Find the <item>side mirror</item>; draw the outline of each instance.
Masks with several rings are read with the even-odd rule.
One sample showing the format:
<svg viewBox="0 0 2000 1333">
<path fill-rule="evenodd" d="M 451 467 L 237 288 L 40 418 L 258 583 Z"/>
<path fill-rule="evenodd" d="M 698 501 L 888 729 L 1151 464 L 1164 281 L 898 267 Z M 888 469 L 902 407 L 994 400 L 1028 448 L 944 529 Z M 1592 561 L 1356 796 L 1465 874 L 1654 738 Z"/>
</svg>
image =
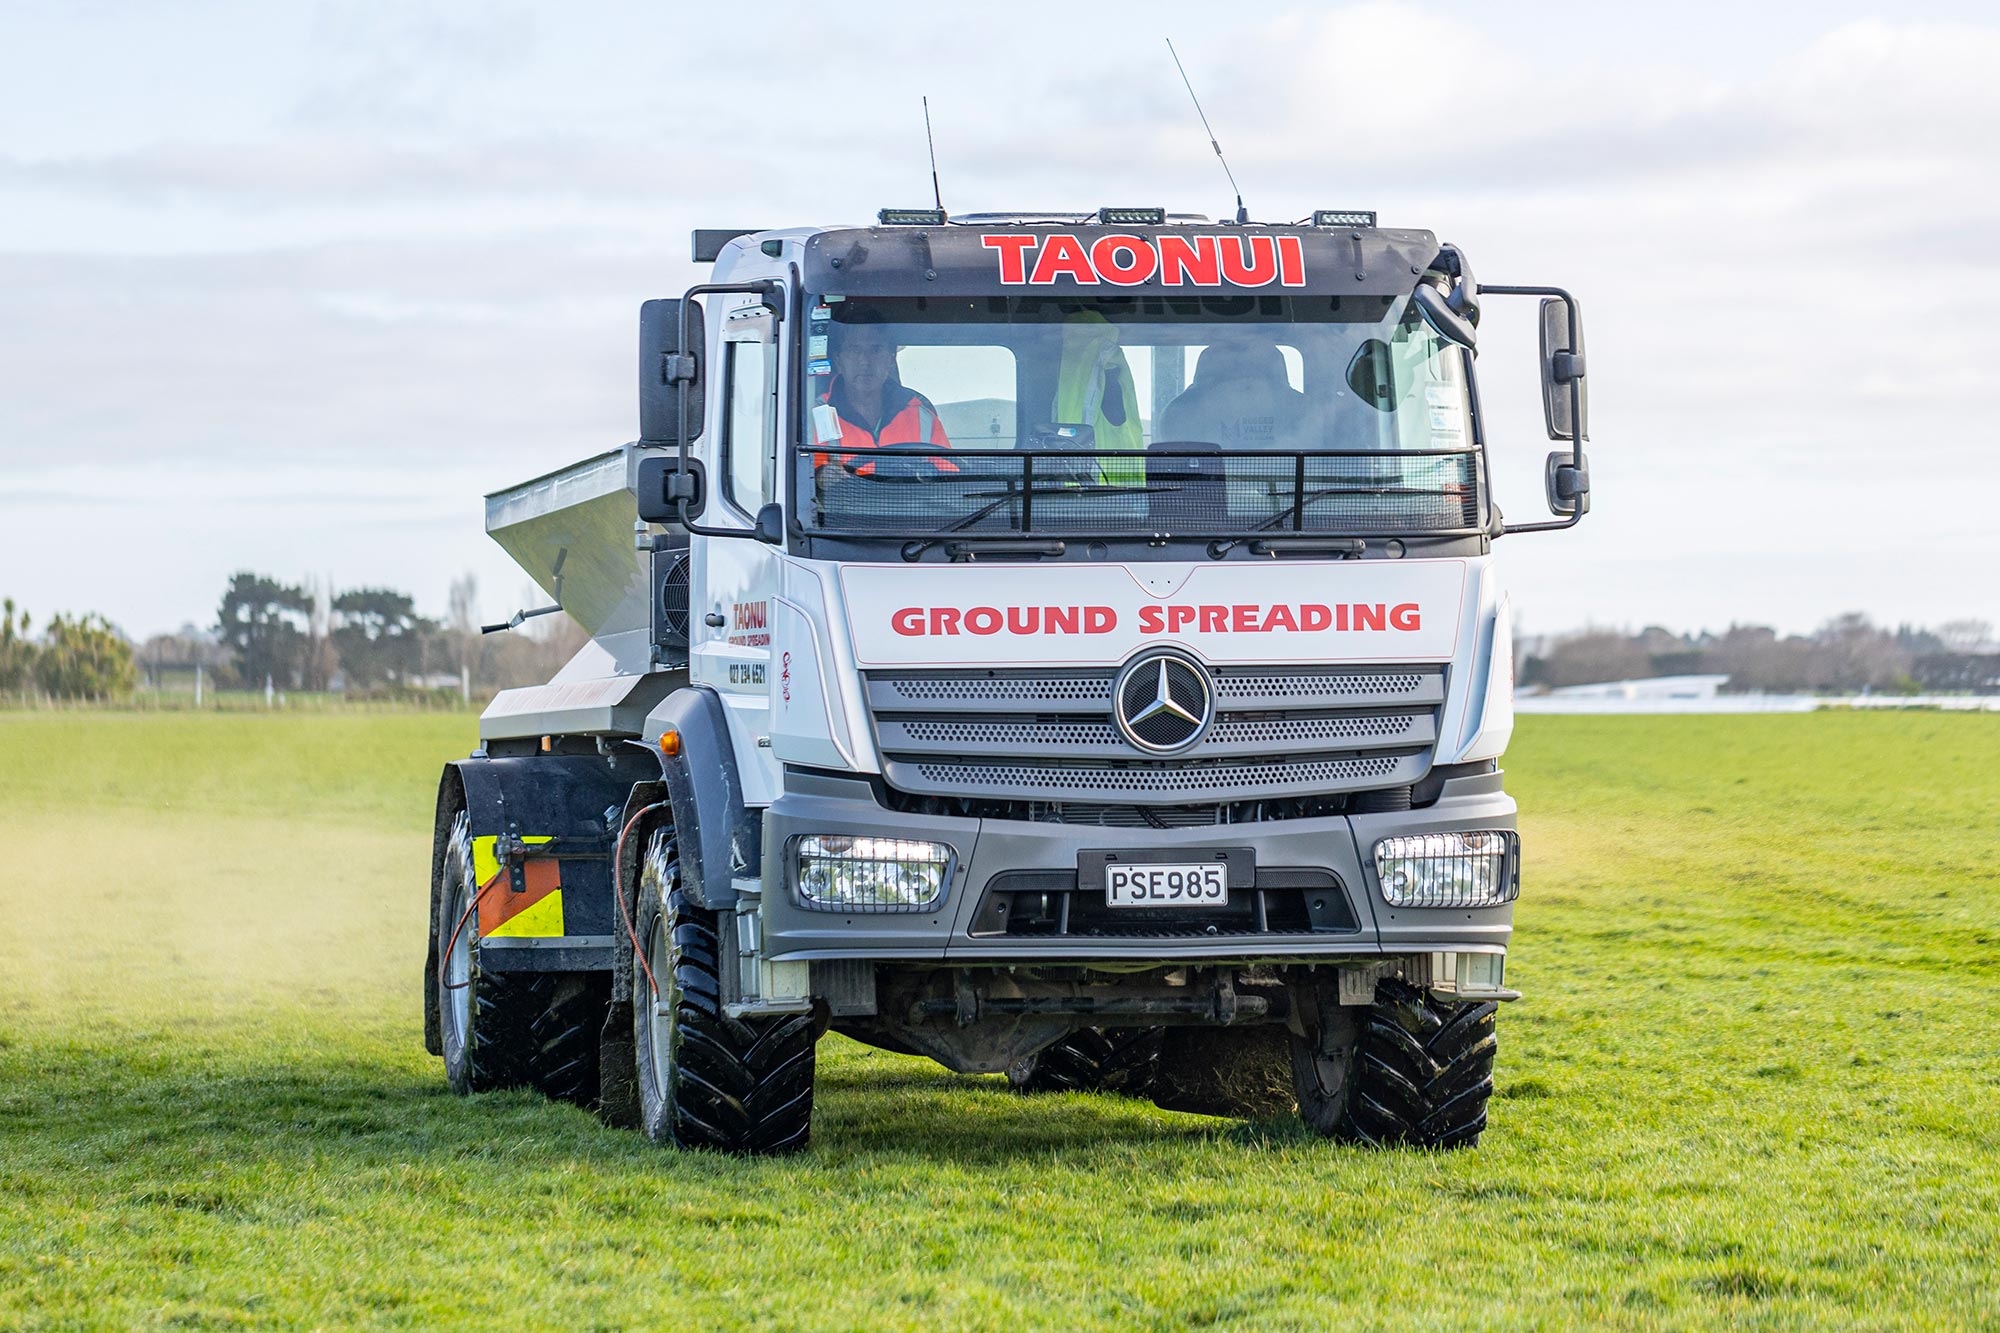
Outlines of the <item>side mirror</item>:
<svg viewBox="0 0 2000 1333">
<path fill-rule="evenodd" d="M 654 456 L 639 459 L 635 487 L 637 517 L 649 523 L 678 524 L 682 518 L 678 500 L 686 497 L 688 515 L 692 517 L 701 514 L 706 498 L 706 474 L 699 460 L 688 458 L 686 473 L 679 471 L 679 458 Z"/>
<path fill-rule="evenodd" d="M 1427 282 L 1419 282 L 1411 295 L 1426 323 L 1443 339 L 1468 349 L 1475 349 L 1477 341 L 1476 327 L 1469 317 L 1452 308 L 1450 299 Z"/>
<path fill-rule="evenodd" d="M 784 542 L 784 512 L 781 504 L 769 503 L 761 507 L 755 518 L 753 535 L 758 541 L 775 546 L 782 546 Z"/>
<path fill-rule="evenodd" d="M 640 314 L 639 380 L 640 443 L 667 447 L 690 442 L 701 434 L 703 411 L 702 351 L 704 344 L 703 308 L 696 302 L 679 299 L 659 299 L 643 302 Z M 688 328 L 687 346 L 681 346 L 681 318 L 685 305 Z M 682 399 L 686 399 L 686 441 L 682 441 Z"/>
<path fill-rule="evenodd" d="M 1587 440 L 1588 389 L 1585 380 L 1585 359 L 1580 311 L 1572 299 L 1548 298 L 1541 301 L 1541 351 L 1543 400 L 1549 438 L 1557 440 Z"/>
<path fill-rule="evenodd" d="M 1567 449 L 1549 453 L 1545 466 L 1545 487 L 1548 506 L 1552 513 L 1566 517 L 1588 513 L 1590 485 L 1587 459 L 1578 462 L 1578 456 Z"/>
</svg>

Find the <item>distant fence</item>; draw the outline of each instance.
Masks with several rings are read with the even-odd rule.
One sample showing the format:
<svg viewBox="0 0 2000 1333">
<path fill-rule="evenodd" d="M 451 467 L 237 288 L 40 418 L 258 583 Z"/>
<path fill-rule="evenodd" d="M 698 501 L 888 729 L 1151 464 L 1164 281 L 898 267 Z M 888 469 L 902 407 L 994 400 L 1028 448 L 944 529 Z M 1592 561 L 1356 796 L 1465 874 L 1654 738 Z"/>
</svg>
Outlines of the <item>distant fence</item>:
<svg viewBox="0 0 2000 1333">
<path fill-rule="evenodd" d="M 1844 709 L 2000 712 L 2000 696 L 1926 695 L 1874 695 L 1826 696 L 1762 694 L 1721 694 L 1705 697 L 1611 698 L 1582 698 L 1551 695 L 1516 695 L 1515 712 L 1526 714 L 1583 715 L 1807 713 L 1822 710 Z"/>
<path fill-rule="evenodd" d="M 37 712 L 250 713 L 453 713 L 481 711 L 491 698 L 491 693 L 475 693 L 469 702 L 462 700 L 457 690 L 413 692 L 376 696 L 300 691 L 275 691 L 268 699 L 264 690 L 218 690 L 206 689 L 198 706 L 192 692 L 139 690 L 119 700 L 54 699 L 41 695 L 0 695 L 0 709 Z"/>
</svg>

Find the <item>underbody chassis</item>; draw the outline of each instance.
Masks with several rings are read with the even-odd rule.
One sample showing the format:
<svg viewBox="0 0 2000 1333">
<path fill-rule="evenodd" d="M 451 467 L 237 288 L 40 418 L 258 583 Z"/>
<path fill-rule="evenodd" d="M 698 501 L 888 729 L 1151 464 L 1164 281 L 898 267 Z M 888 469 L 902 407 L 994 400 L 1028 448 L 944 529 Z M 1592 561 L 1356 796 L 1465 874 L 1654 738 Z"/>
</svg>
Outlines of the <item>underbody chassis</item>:
<svg viewBox="0 0 2000 1333">
<path fill-rule="evenodd" d="M 1335 1137 L 1440 1145 L 1473 1142 L 1484 1123 L 1497 1003 L 1516 997 L 1502 983 L 1512 906 L 1392 907 L 1373 850 L 1388 840 L 1465 834 L 1505 839 L 1508 876 L 1519 874 L 1513 806 L 1492 763 L 1440 772 L 1407 807 L 1165 828 L 1115 825 L 901 809 L 877 782 L 799 769 L 768 808 L 747 807 L 722 766 L 689 761 L 722 726 L 709 706 L 678 718 L 679 756 L 620 737 L 498 741 L 448 770 L 440 792 L 427 1034 L 462 1088 L 532 1083 L 681 1145 L 776 1151 L 804 1144 L 798 1096 L 809 1114 L 811 1046 L 827 1030 L 969 1073 L 1004 1073 L 1020 1091 L 1082 1089 L 1141 1094 L 1170 1109 L 1230 1115 L 1296 1113 Z M 815 901 L 806 882 L 809 849 L 946 848 L 937 899 L 922 910 Z M 1112 907 L 1112 866 L 1219 865 L 1215 902 Z M 738 1060 L 676 1090 L 676 1047 L 694 1034 L 700 1059 L 772 1048 L 788 1053 L 776 1075 Z M 742 1085 L 722 1110 L 690 1111 L 717 1079 Z M 798 1094 L 760 1112 L 755 1097 L 770 1085 Z"/>
</svg>

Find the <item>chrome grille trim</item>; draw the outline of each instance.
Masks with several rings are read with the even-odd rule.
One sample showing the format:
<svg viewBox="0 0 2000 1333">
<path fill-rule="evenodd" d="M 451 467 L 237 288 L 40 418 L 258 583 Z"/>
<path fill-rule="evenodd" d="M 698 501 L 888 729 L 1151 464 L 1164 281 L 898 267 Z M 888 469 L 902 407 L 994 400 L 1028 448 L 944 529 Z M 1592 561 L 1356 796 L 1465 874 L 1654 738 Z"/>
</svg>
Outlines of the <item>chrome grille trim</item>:
<svg viewBox="0 0 2000 1333">
<path fill-rule="evenodd" d="M 1103 764 L 918 761 L 914 763 L 889 762 L 885 775 L 891 784 L 901 789 L 978 796 L 1103 801 L 1159 800 L 1181 802 L 1323 793 L 1414 783 L 1429 767 L 1428 752 L 1412 754 L 1314 758 L 1291 761 L 1192 765 L 1185 762 Z"/>
<path fill-rule="evenodd" d="M 1132 760 L 1145 757 L 1126 742 L 1111 723 L 1087 718 L 1060 719 L 986 716 L 967 718 L 915 715 L 879 717 L 878 730 L 883 751 L 899 755 L 994 756 L 1058 755 L 1072 759 Z M 1339 716 L 1224 717 L 1187 757 L 1216 757 L 1298 752 L 1301 748 L 1353 751 L 1429 746 L 1435 739 L 1436 718 L 1428 713 L 1387 713 Z"/>
</svg>

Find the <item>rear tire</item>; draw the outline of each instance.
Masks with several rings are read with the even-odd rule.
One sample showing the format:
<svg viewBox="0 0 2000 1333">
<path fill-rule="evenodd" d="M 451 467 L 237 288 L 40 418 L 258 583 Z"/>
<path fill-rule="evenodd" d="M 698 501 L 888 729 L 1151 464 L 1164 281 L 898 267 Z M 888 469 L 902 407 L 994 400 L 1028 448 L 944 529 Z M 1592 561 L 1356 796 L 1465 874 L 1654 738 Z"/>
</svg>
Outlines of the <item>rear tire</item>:
<svg viewBox="0 0 2000 1333">
<path fill-rule="evenodd" d="M 527 1056 L 528 1032 L 535 1010 L 535 997 L 515 978 L 482 970 L 478 965 L 476 897 L 468 816 L 461 810 L 452 824 L 441 876 L 436 941 L 439 967 L 430 980 L 436 992 L 440 1024 L 440 1044 L 450 1088 L 461 1095 L 519 1086 L 530 1081 Z"/>
<path fill-rule="evenodd" d="M 1006 1073 L 1012 1090 L 1024 1093 L 1059 1092 L 1099 1092 L 1142 1098 L 1149 1095 L 1158 1075 L 1165 1028 L 1157 1027 L 1132 1028 L 1082 1028 L 1043 1050 L 1018 1062 Z"/>
<path fill-rule="evenodd" d="M 808 1147 L 815 1067 L 815 1020 L 811 1013 L 744 1019 L 729 1018 L 722 1007 L 717 914 L 695 906 L 681 885 L 672 829 L 654 832 L 643 864 L 635 926 L 639 947 L 634 956 L 632 982 L 636 1073 L 642 1130 L 656 1143 L 737 1153 L 778 1154 Z"/>
<path fill-rule="evenodd" d="M 1361 1023 L 1342 1087 L 1329 1090 L 1316 1086 L 1301 1069 L 1297 1076 L 1302 1117 L 1321 1133 L 1371 1144 L 1443 1149 L 1474 1146 L 1486 1126 L 1497 1043 L 1497 1006 L 1494 1002 L 1444 1003 L 1406 982 L 1389 978 L 1377 984 L 1375 1000 Z"/>
<path fill-rule="evenodd" d="M 587 1108 L 595 1106 L 599 1095 L 599 1042 L 609 1002 L 609 975 L 594 973 L 548 973 L 530 976 L 536 1009 L 527 1034 L 532 1047 L 533 1082 L 546 1096 Z"/>
</svg>

